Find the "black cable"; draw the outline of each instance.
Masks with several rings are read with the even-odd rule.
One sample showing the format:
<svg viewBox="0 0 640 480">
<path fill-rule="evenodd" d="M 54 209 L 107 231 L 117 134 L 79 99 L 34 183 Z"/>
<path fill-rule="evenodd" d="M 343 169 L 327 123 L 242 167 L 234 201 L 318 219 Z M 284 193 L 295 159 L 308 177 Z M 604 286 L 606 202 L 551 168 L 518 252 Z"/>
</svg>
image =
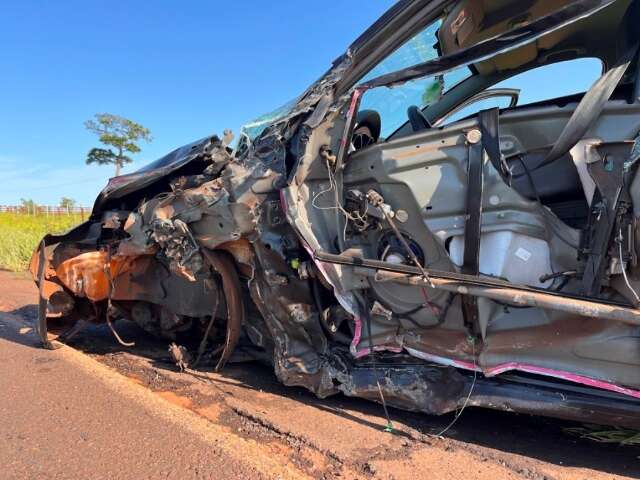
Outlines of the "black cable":
<svg viewBox="0 0 640 480">
<path fill-rule="evenodd" d="M 538 203 L 542 204 L 542 202 L 539 194 L 537 190 L 530 171 L 523 159 L 522 154 L 518 154 L 516 157 L 520 162 L 527 177 L 529 181 L 532 190 L 538 202 Z"/>
<path fill-rule="evenodd" d="M 392 311 L 392 318 L 396 318 L 409 321 L 419 328 L 424 329 L 430 329 L 438 327 L 444 323 L 446 316 L 456 294 L 449 292 L 446 303 L 437 317 L 436 323 L 431 325 L 422 325 L 410 316 L 428 307 L 432 307 L 432 305 L 426 304 L 421 304 L 404 312 L 396 313 L 392 307 L 377 295 L 370 279 L 368 279 L 369 285 L 374 294 L 376 300 L 387 310 Z"/>
<path fill-rule="evenodd" d="M 542 275 L 539 279 L 540 283 L 545 283 L 546 281 L 560 277 L 574 276 L 578 274 L 576 270 L 566 270 L 568 271 L 554 272 L 553 272 L 549 274 Z"/>
<path fill-rule="evenodd" d="M 388 412 L 386 403 L 378 377 L 379 371 L 375 357 L 375 353 L 373 344 L 371 322 L 372 322 L 370 314 L 369 314 L 367 298 L 361 299 L 357 297 L 355 298 L 361 303 L 362 315 L 365 320 L 369 342 L 369 354 L 373 361 L 373 367 L 376 374 L 376 382 L 380 396 L 387 422 L 385 431 L 392 432 L 393 430 L 393 426 Z"/>
<path fill-rule="evenodd" d="M 562 281 L 558 284 L 558 286 L 553 289 L 554 291 L 559 292 L 567 285 L 570 280 L 570 278 L 569 276 L 565 276 Z"/>
</svg>

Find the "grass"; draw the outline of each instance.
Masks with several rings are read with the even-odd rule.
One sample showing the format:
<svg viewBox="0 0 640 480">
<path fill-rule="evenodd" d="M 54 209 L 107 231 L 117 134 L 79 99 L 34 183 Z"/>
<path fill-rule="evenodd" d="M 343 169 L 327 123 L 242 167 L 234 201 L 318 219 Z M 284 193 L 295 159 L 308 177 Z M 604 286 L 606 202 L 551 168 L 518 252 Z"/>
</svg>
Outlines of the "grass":
<svg viewBox="0 0 640 480">
<path fill-rule="evenodd" d="M 612 443 L 625 446 L 630 445 L 636 446 L 640 445 L 640 431 L 619 427 L 605 427 L 586 424 L 582 427 L 565 428 L 565 432 L 579 437 L 584 438 L 601 443 Z"/>
<path fill-rule="evenodd" d="M 82 219 L 80 214 L 62 215 L 33 215 L 9 213 L 0 213 L 0 268 L 15 271 L 26 271 L 32 253 L 44 235 L 48 233 L 61 233 L 80 223 Z"/>
</svg>

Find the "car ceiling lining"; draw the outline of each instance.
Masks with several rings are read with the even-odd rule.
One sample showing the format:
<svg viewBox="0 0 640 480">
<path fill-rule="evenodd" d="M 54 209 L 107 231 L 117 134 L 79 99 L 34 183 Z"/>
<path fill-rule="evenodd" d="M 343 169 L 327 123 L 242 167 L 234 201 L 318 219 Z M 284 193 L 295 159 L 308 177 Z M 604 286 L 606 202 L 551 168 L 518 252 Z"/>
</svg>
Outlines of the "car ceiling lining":
<svg viewBox="0 0 640 480">
<path fill-rule="evenodd" d="M 500 34 L 492 38 L 472 46 L 429 61 L 374 78 L 361 84 L 361 88 L 372 88 L 397 85 L 420 78 L 444 73 L 465 65 L 473 64 L 500 53 L 515 49 L 531 42 L 544 35 L 592 15 L 615 2 L 617 0 L 579 0 L 549 15 L 536 20 L 531 23 Z"/>
</svg>

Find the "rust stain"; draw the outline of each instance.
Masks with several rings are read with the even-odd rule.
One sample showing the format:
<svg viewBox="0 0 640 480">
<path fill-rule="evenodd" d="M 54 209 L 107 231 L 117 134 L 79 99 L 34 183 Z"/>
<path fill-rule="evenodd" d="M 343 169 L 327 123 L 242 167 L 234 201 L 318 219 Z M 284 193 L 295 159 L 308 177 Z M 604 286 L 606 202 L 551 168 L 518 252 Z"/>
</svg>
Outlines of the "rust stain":
<svg viewBox="0 0 640 480">
<path fill-rule="evenodd" d="M 435 151 L 440 149 L 440 145 L 436 144 L 428 144 L 430 145 L 419 146 L 416 148 L 408 150 L 409 151 L 399 153 L 395 155 L 395 158 L 400 159 L 411 157 L 424 153 Z"/>
<path fill-rule="evenodd" d="M 187 397 L 179 395 L 172 391 L 159 391 L 161 392 L 156 392 L 159 396 L 168 402 L 186 409 L 193 410 L 193 404 L 192 400 Z"/>
<path fill-rule="evenodd" d="M 218 248 L 219 249 L 228 251 L 234 258 L 238 262 L 244 264 L 251 265 L 253 261 L 253 251 L 252 247 L 250 243 L 247 239 L 240 239 L 236 241 L 226 242 L 220 245 Z"/>
<path fill-rule="evenodd" d="M 81 254 L 63 262 L 56 268 L 56 275 L 64 285 L 76 295 L 87 298 L 93 301 L 98 301 L 106 299 L 109 293 L 109 275 L 107 265 L 110 265 L 111 272 L 111 276 L 115 277 L 122 273 L 131 260 L 129 259 L 114 257 L 108 262 L 107 252 L 103 251 L 95 251 Z"/>
<path fill-rule="evenodd" d="M 211 421 L 217 422 L 222 412 L 222 408 L 216 404 L 209 404 L 207 406 L 195 409 L 195 412 Z"/>
</svg>

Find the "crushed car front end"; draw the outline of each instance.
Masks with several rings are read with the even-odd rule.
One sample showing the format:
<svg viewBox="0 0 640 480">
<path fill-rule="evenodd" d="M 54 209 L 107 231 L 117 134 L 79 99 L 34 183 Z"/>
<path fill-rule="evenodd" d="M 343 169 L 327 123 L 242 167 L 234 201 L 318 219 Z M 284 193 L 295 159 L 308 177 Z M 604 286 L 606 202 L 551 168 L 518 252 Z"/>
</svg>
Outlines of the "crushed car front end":
<svg viewBox="0 0 640 480">
<path fill-rule="evenodd" d="M 46 236 L 30 264 L 41 293 L 39 330 L 44 344 L 51 346 L 50 323 L 66 338 L 87 322 L 106 322 L 118 336 L 112 320 L 127 317 L 152 334 L 172 340 L 188 337 L 201 342 L 192 364 L 208 359 L 220 368 L 237 352 L 271 363 L 280 382 L 307 388 L 322 398 L 339 392 L 429 414 L 441 414 L 467 406 L 481 406 L 612 425 L 640 427 L 640 267 L 637 263 L 640 180 L 636 180 L 640 110 L 637 92 L 637 0 L 486 2 L 400 1 L 353 44 L 331 69 L 292 104 L 250 125 L 235 149 L 216 136 L 187 145 L 133 174 L 112 179 L 96 201 L 90 220 L 63 236 Z M 541 65 L 584 56 L 599 57 L 605 66 L 602 77 L 584 95 L 528 105 L 483 110 L 451 123 L 444 120 L 499 81 Z M 408 119 L 378 107 L 414 96 L 421 105 L 400 104 Z"/>
</svg>

